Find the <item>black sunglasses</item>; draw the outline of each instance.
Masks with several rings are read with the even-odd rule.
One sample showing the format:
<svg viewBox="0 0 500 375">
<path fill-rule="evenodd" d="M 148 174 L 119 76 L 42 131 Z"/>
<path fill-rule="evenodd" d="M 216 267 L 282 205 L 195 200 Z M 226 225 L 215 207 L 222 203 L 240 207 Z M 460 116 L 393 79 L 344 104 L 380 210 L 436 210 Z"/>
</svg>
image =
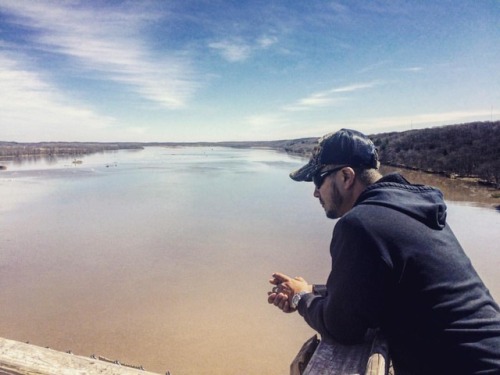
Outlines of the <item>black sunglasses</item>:
<svg viewBox="0 0 500 375">
<path fill-rule="evenodd" d="M 313 181 L 317 189 L 319 189 L 322 185 L 327 176 L 340 170 L 346 166 L 342 166 L 327 171 L 321 172 L 319 172 L 313 176 Z"/>
</svg>

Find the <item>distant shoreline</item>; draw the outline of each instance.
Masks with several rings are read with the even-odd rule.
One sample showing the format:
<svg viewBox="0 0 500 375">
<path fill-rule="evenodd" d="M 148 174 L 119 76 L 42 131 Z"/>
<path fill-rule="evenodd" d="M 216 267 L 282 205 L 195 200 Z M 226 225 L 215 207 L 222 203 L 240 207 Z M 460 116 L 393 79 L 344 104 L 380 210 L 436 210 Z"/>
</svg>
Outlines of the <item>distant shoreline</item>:
<svg viewBox="0 0 500 375">
<path fill-rule="evenodd" d="M 134 143 L 102 143 L 84 142 L 80 143 L 70 142 L 57 142 L 57 146 L 49 146 L 54 143 L 19 143 L 9 142 L 10 146 L 5 147 L 4 142 L 0 142 L 0 162 L 7 160 L 11 160 L 34 157 L 39 158 L 64 157 L 79 157 L 96 153 L 105 152 L 111 152 L 121 150 L 141 150 L 147 147 L 217 147 L 269 149 L 307 158 L 311 153 L 318 138 L 308 138 L 305 139 L 289 141 L 233 142 L 196 142 Z M 441 175 L 453 179 L 469 180 L 478 184 L 490 187 L 495 187 L 494 185 L 473 176 L 462 176 L 450 173 L 433 171 L 396 163 L 384 162 L 383 165 L 428 173 Z M 293 144 L 298 141 L 302 143 L 302 148 L 287 147 L 290 143 Z M 0 164 L 0 171 L 7 170 L 7 166 Z"/>
<path fill-rule="evenodd" d="M 23 144 L 24 152 L 32 146 L 32 149 L 22 154 L 2 154 L 2 147 L 0 141 L 0 162 L 7 160 L 11 160 L 34 157 L 39 158 L 62 157 L 79 157 L 96 153 L 105 152 L 111 152 L 121 150 L 141 150 L 147 147 L 219 147 L 269 149 L 307 158 L 312 150 L 304 149 L 299 151 L 289 150 L 285 147 L 278 147 L 269 145 L 265 146 L 258 142 L 227 142 L 209 143 L 205 142 L 193 143 L 144 143 L 131 145 L 129 144 L 121 148 L 119 143 L 110 143 L 108 148 L 104 147 L 97 149 L 90 148 L 84 143 L 75 146 L 72 142 L 70 147 L 61 150 L 57 150 L 49 153 L 40 148 L 38 143 L 28 144 Z M 473 176 L 463 176 L 455 174 L 418 168 L 396 163 L 390 163 L 384 162 L 383 165 L 409 170 L 413 170 L 431 174 L 437 174 L 451 179 L 455 179 L 472 182 L 490 188 L 500 189 L 493 184 Z M 0 171 L 7 171 L 7 166 L 0 164 Z"/>
<path fill-rule="evenodd" d="M 500 190 L 500 156 L 497 151 L 500 140 L 500 121 L 492 122 L 461 124 L 434 128 L 369 135 L 378 147 L 381 164 L 440 175 L 453 179 L 469 179 L 479 184 Z M 148 147 L 220 147 L 243 148 L 265 148 L 305 157 L 310 156 L 318 141 L 317 137 L 288 140 L 266 141 L 185 142 L 42 142 L 34 143 L 0 142 L 0 171 L 7 168 L 2 164 L 1 160 L 11 160 L 16 158 L 69 156 L 73 157 L 102 152 L 128 149 L 139 150 Z"/>
</svg>

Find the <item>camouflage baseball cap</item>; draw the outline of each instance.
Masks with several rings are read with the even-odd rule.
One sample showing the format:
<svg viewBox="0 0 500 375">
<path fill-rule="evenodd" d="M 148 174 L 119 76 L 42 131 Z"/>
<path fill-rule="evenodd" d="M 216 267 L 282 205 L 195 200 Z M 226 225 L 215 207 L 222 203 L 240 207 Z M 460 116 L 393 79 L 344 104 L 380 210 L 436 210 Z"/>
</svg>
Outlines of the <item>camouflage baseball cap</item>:
<svg viewBox="0 0 500 375">
<path fill-rule="evenodd" d="M 318 140 L 318 144 L 314 149 L 310 160 L 305 166 L 289 174 L 294 181 L 312 181 L 315 174 L 319 172 L 324 167 L 328 165 L 342 165 L 354 167 L 378 168 L 378 154 L 375 146 L 371 140 L 366 136 L 358 131 L 346 129 L 342 129 L 334 133 L 327 134 Z"/>
</svg>

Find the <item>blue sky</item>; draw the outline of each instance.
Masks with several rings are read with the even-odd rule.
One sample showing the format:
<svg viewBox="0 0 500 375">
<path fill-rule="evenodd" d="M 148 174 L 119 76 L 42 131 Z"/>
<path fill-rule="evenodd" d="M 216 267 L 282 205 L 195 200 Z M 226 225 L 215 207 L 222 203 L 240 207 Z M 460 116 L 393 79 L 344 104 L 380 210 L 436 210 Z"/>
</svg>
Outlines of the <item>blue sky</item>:
<svg viewBox="0 0 500 375">
<path fill-rule="evenodd" d="M 0 141 L 197 141 L 272 140 L 319 136 L 343 127 L 354 128 L 369 134 L 475 121 L 500 119 L 500 4 L 499 0 L 401 1 L 397 0 L 333 1 L 298 0 L 278 1 L 211 0 L 133 1 L 86 1 L 0 0 Z"/>
</svg>

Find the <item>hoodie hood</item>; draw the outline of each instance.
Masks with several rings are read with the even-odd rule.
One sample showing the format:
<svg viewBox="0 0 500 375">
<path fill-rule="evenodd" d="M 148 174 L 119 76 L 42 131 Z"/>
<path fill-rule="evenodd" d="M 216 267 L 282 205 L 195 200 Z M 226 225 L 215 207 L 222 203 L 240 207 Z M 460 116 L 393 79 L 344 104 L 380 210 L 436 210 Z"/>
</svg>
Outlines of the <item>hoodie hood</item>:
<svg viewBox="0 0 500 375">
<path fill-rule="evenodd" d="M 427 186 L 410 184 L 404 177 L 397 173 L 393 173 L 386 176 L 366 188 L 357 200 L 355 206 L 366 204 L 377 205 L 387 207 L 399 211 L 420 221 L 432 229 L 443 229 L 446 223 L 446 205 L 443 199 L 443 195 L 441 191 L 435 188 Z"/>
</svg>

